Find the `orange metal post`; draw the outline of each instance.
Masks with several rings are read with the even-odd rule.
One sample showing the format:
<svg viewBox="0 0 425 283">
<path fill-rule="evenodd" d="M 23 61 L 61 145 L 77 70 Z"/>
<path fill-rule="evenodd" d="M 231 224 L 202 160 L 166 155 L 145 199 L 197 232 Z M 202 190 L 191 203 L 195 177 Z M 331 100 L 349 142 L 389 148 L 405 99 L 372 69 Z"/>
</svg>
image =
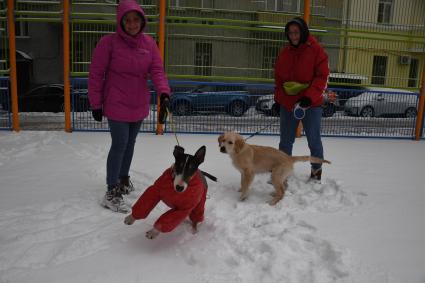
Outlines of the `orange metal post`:
<svg viewBox="0 0 425 283">
<path fill-rule="evenodd" d="M 9 37 L 9 51 L 10 73 L 11 102 L 12 110 L 12 129 L 17 132 L 21 131 L 20 130 L 18 108 L 17 79 L 16 56 L 16 47 L 15 34 L 14 11 L 14 0 L 8 0 L 7 2 L 8 6 L 7 11 L 7 17 Z"/>
<path fill-rule="evenodd" d="M 415 140 L 419 140 L 421 138 L 420 134 L 421 134 L 422 123 L 424 114 L 425 94 L 425 62 L 423 68 L 422 72 L 421 91 L 421 93 L 418 104 L 418 112 L 416 121 L 415 134 Z"/>
<path fill-rule="evenodd" d="M 304 13 L 303 18 L 304 20 L 307 24 L 308 25 L 310 21 L 310 0 L 304 0 Z M 302 127 L 302 123 L 300 122 L 296 132 L 296 137 L 301 137 Z"/>
<path fill-rule="evenodd" d="M 310 17 L 311 13 L 310 6 L 310 0 L 304 0 L 304 14 L 303 18 L 304 20 L 307 24 L 307 26 L 310 22 Z"/>
<path fill-rule="evenodd" d="M 63 67 L 64 77 L 64 108 L 65 128 L 65 132 L 72 132 L 71 125 L 71 115 L 70 110 L 71 112 L 70 97 L 70 40 L 69 19 L 70 9 L 69 0 L 63 0 L 63 55 L 64 63 Z"/>
<path fill-rule="evenodd" d="M 160 0 L 159 3 L 159 21 L 158 40 L 160 53 L 163 61 L 165 61 L 165 29 L 166 7 L 166 0 Z M 157 93 L 157 119 L 156 134 L 162 135 L 163 133 L 163 125 L 159 123 L 159 119 L 160 105 L 159 103 L 160 99 L 160 93 Z"/>
</svg>

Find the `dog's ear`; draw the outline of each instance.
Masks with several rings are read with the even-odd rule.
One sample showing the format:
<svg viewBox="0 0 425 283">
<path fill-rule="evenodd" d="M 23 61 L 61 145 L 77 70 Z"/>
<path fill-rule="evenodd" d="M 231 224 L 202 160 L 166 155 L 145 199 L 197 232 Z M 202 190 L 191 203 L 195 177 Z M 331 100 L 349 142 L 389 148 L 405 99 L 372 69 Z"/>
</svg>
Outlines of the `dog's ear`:
<svg viewBox="0 0 425 283">
<path fill-rule="evenodd" d="M 198 162 L 200 164 L 204 162 L 204 160 L 206 152 L 206 146 L 203 146 L 199 148 L 196 152 L 194 156 Z"/>
<path fill-rule="evenodd" d="M 246 142 L 242 139 L 236 139 L 234 145 L 234 151 L 235 153 L 239 153 L 242 149 L 245 143 Z"/>
<path fill-rule="evenodd" d="M 182 155 L 180 154 L 184 154 L 184 148 L 178 145 L 176 145 L 173 152 L 174 157 L 177 158 L 177 156 Z"/>
<path fill-rule="evenodd" d="M 224 138 L 224 134 L 221 134 L 218 138 L 218 143 L 219 143 L 223 142 Z"/>
</svg>

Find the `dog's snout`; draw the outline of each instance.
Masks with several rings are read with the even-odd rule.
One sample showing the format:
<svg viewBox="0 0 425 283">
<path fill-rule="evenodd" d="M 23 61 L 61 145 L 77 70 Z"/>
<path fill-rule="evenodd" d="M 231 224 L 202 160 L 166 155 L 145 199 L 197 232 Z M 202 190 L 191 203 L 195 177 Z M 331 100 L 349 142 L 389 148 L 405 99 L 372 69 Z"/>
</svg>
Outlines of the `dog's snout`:
<svg viewBox="0 0 425 283">
<path fill-rule="evenodd" d="M 225 153 L 226 153 L 226 148 L 223 146 L 220 147 L 220 152 Z"/>
<path fill-rule="evenodd" d="M 178 192 L 182 192 L 184 190 L 184 186 L 176 185 L 176 191 Z"/>
</svg>

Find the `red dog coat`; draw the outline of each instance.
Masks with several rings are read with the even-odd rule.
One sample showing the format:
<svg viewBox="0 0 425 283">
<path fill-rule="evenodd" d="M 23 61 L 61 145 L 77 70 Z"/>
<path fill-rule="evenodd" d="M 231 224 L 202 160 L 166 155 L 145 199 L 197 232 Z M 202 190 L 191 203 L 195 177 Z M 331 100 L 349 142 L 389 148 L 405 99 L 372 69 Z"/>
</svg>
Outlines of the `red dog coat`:
<svg viewBox="0 0 425 283">
<path fill-rule="evenodd" d="M 161 200 L 172 209 L 161 215 L 154 225 L 154 228 L 164 233 L 172 231 L 179 224 L 188 216 L 194 225 L 195 224 L 203 221 L 207 189 L 201 177 L 202 173 L 198 170 L 190 181 L 185 191 L 178 193 L 173 186 L 172 169 L 169 168 L 156 180 L 154 184 L 147 188 L 146 190 L 132 207 L 132 215 L 136 220 L 141 219 L 145 219 L 157 204 Z"/>
</svg>

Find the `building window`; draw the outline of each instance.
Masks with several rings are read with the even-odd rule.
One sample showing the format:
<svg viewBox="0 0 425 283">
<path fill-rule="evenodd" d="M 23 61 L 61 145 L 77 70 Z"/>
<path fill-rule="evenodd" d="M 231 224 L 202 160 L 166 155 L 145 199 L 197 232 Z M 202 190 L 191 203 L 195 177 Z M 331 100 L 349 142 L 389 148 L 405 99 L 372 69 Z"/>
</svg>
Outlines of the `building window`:
<svg viewBox="0 0 425 283">
<path fill-rule="evenodd" d="M 409 70 L 409 74 L 408 87 L 417 87 L 418 74 L 419 64 L 419 60 L 415 58 L 411 58 L 410 68 Z"/>
<path fill-rule="evenodd" d="M 374 56 L 373 61 L 372 79 L 371 82 L 372 84 L 383 85 L 385 84 L 386 71 L 387 67 L 387 59 L 389 59 L 385 56 Z"/>
<path fill-rule="evenodd" d="M 392 13 L 393 1 L 394 0 L 379 0 L 378 13 L 378 20 L 377 18 L 378 23 L 382 23 L 387 24 L 391 22 Z"/>
<path fill-rule="evenodd" d="M 207 43 L 197 42 L 195 48 L 195 71 L 196 75 L 209 76 L 211 76 L 212 70 L 212 43 Z"/>
<path fill-rule="evenodd" d="M 15 35 L 18 37 L 28 37 L 29 35 L 29 27 L 28 22 L 22 21 L 16 21 L 15 24 Z"/>
<path fill-rule="evenodd" d="M 214 0 L 201 0 L 201 8 L 212 8 L 210 9 L 214 8 Z"/>
<path fill-rule="evenodd" d="M 170 6 L 173 7 L 178 7 L 182 6 L 183 2 L 182 4 L 183 0 L 171 0 L 170 2 Z"/>
<path fill-rule="evenodd" d="M 265 2 L 266 6 L 265 10 L 274 11 L 285 11 L 289 12 L 292 11 L 292 0 L 266 0 Z"/>
<path fill-rule="evenodd" d="M 263 49 L 262 73 L 262 78 L 273 78 L 273 71 L 276 57 L 277 57 L 279 51 L 279 47 L 273 46 L 264 46 Z"/>
</svg>

